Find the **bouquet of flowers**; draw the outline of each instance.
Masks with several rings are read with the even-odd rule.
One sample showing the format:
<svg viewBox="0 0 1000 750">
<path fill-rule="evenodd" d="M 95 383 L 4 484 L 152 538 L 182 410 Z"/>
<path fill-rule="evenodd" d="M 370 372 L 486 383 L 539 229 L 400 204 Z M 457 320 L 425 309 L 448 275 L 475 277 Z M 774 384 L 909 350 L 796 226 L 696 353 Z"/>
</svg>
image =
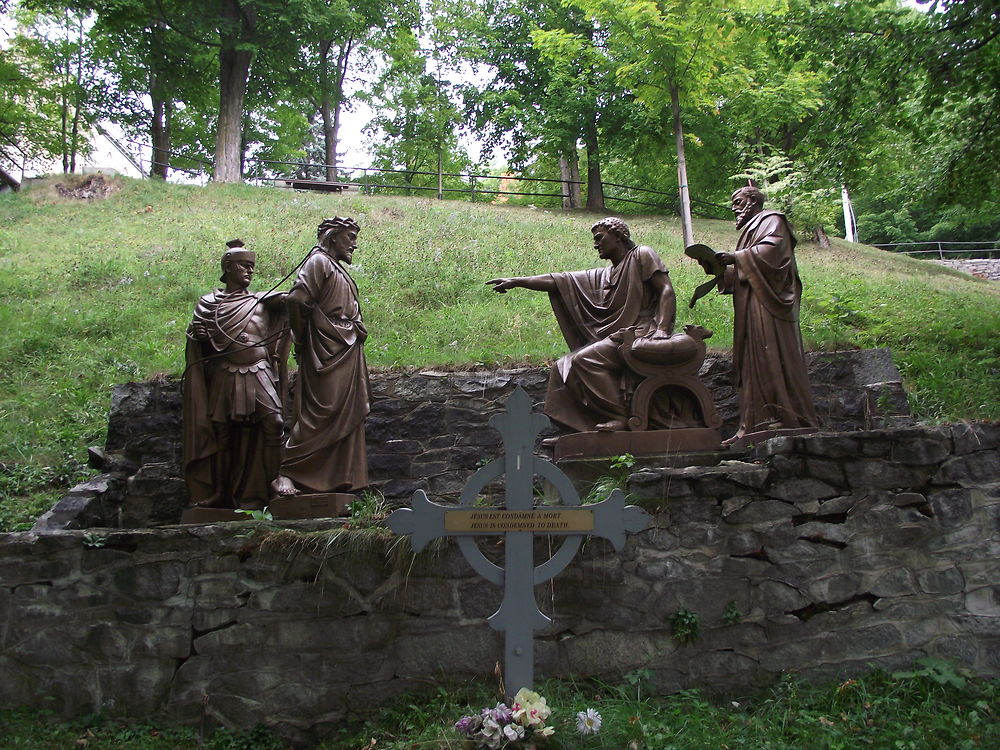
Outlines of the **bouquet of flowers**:
<svg viewBox="0 0 1000 750">
<path fill-rule="evenodd" d="M 544 723 L 551 713 L 545 698 L 523 687 L 515 696 L 510 708 L 504 703 L 499 703 L 493 708 L 484 708 L 479 715 L 465 716 L 455 723 L 455 729 L 470 741 L 477 750 L 502 750 L 508 748 L 526 747 L 527 743 L 546 738 L 554 733 L 554 729 Z"/>
<path fill-rule="evenodd" d="M 546 699 L 535 692 L 522 688 L 515 696 L 510 707 L 503 703 L 497 703 L 494 708 L 484 708 L 478 715 L 464 716 L 454 725 L 457 732 L 465 738 L 468 746 L 480 750 L 508 750 L 531 747 L 552 735 L 556 729 L 546 723 L 551 714 L 551 709 L 547 704 Z M 577 729 L 585 735 L 598 732 L 601 725 L 600 713 L 591 708 L 577 714 Z"/>
</svg>

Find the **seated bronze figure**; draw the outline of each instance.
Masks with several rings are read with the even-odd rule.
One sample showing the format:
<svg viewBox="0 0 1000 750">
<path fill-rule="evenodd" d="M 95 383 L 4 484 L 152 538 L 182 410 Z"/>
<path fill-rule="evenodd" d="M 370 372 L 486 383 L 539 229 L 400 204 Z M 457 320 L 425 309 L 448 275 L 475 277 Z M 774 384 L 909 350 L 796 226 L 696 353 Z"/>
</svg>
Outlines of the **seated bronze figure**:
<svg viewBox="0 0 1000 750">
<path fill-rule="evenodd" d="M 600 220 L 592 226 L 594 249 L 612 265 L 583 271 L 557 272 L 536 276 L 491 279 L 488 283 L 500 294 L 517 287 L 547 292 L 560 329 L 571 351 L 553 363 L 544 410 L 553 421 L 579 433 L 616 433 L 717 427 L 717 418 L 706 390 L 689 371 L 695 358 L 694 374 L 705 356 L 703 343 L 698 357 L 698 343 L 711 334 L 703 329 L 674 335 L 676 299 L 666 266 L 652 248 L 635 244 L 625 221 L 613 217 Z M 692 358 L 670 383 L 649 380 L 649 357 L 679 358 L 687 348 Z M 610 441 L 602 440 L 600 451 L 616 452 Z M 627 439 L 631 453 L 643 448 Z M 648 453 L 659 450 L 647 439 Z M 666 366 L 681 366 L 676 360 Z"/>
</svg>

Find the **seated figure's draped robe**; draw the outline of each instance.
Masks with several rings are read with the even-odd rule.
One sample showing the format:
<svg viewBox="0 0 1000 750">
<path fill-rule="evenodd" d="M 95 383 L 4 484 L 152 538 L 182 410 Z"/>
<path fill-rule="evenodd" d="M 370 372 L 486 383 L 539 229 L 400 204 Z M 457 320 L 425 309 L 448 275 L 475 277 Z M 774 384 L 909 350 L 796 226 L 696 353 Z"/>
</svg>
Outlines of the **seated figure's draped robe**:
<svg viewBox="0 0 1000 750">
<path fill-rule="evenodd" d="M 548 294 L 556 319 L 571 351 L 555 362 L 550 375 L 544 412 L 554 420 L 577 431 L 592 431 L 599 422 L 626 419 L 626 403 L 630 387 L 630 374 L 624 370 L 624 363 L 618 350 L 619 343 L 608 338 L 627 327 L 637 327 L 637 336 L 651 334 L 655 329 L 655 316 L 658 300 L 647 282 L 658 272 L 666 274 L 667 270 L 658 255 L 649 246 L 635 246 L 617 265 L 581 271 L 551 273 L 557 290 Z"/>
<path fill-rule="evenodd" d="M 751 218 L 743 230 L 735 251 L 735 265 L 728 267 L 720 285 L 720 291 L 733 294 L 734 312 L 733 363 L 740 395 L 740 423 L 737 436 L 778 426 L 785 428 L 814 427 L 818 425 L 809 387 L 799 324 L 799 311 L 802 289 L 794 256 L 796 241 L 786 219 L 781 213 L 764 211 Z"/>
<path fill-rule="evenodd" d="M 265 435 L 260 423 L 267 414 L 281 414 L 288 338 L 283 332 L 287 321 L 283 311 L 266 309 L 263 293 L 227 292 L 220 289 L 201 297 L 194 311 L 192 324 L 202 323 L 209 337 L 200 341 L 187 339 L 183 405 L 183 448 L 184 474 L 192 504 L 207 504 L 220 507 L 258 507 L 270 498 L 270 483 L 277 474 L 280 445 L 280 420 L 275 420 L 277 435 Z M 225 437 L 229 445 L 220 445 L 220 437 Z"/>
<path fill-rule="evenodd" d="M 368 486 L 364 420 L 369 411 L 370 395 L 368 373 L 363 351 L 367 332 L 362 321 L 356 285 L 345 270 L 321 249 L 315 248 L 303 265 L 289 294 L 289 303 L 301 305 L 306 323 L 302 340 L 296 340 L 296 355 L 299 367 L 295 395 L 294 423 L 286 444 L 281 473 L 293 481 L 299 490 L 318 492 L 354 492 Z"/>
</svg>

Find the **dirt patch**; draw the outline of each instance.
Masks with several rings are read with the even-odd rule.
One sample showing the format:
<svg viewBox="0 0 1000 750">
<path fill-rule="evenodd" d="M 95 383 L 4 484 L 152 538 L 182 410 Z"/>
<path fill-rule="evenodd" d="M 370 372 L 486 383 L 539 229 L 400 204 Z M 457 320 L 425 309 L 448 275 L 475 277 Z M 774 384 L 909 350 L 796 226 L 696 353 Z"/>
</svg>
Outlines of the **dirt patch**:
<svg viewBox="0 0 1000 750">
<path fill-rule="evenodd" d="M 67 185 L 63 183 L 54 184 L 55 189 L 61 197 L 77 200 L 91 200 L 102 199 L 121 189 L 117 184 L 107 181 L 103 175 L 97 174 L 88 177 L 82 182 L 77 185 Z"/>
</svg>

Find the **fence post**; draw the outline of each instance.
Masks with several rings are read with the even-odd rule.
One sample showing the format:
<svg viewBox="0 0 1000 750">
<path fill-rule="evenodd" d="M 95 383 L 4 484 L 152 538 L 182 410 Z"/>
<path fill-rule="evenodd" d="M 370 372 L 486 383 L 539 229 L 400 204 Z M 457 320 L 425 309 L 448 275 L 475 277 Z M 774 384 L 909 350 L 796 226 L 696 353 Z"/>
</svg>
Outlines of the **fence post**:
<svg viewBox="0 0 1000 750">
<path fill-rule="evenodd" d="M 441 149 L 439 147 L 438 156 L 438 165 L 437 163 L 438 170 L 437 199 L 440 200 L 443 198 L 443 161 Z"/>
<path fill-rule="evenodd" d="M 939 255 L 939 260 L 944 260 L 944 256 L 942 247 L 942 243 L 939 241 L 937 242 Z"/>
</svg>

